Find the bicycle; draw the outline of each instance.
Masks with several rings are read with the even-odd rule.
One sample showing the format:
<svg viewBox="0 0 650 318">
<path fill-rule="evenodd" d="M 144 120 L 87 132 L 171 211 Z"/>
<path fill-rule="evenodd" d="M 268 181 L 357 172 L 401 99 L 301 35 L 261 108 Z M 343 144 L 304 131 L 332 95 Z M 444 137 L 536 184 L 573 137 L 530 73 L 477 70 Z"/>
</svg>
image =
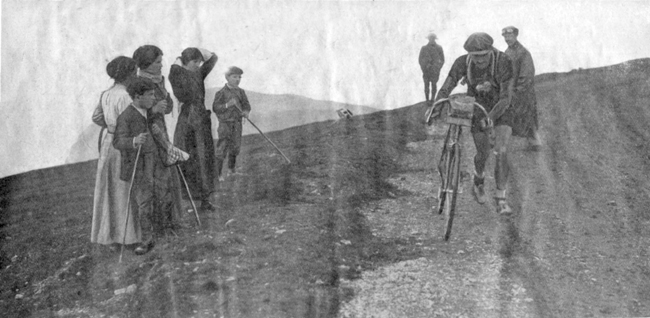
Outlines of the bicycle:
<svg viewBox="0 0 650 318">
<path fill-rule="evenodd" d="M 486 121 L 484 126 L 486 130 L 492 127 L 492 123 L 485 108 L 476 102 L 474 98 L 463 94 L 458 94 L 436 101 L 427 111 L 425 115 L 427 124 L 430 124 L 432 120 L 438 117 L 443 117 L 445 123 L 449 125 L 438 166 L 438 170 L 441 178 L 441 185 L 438 190 L 438 203 L 437 210 L 439 215 L 444 213 L 445 221 L 444 241 L 448 241 L 450 237 L 456 205 L 460 180 L 461 140 L 462 131 L 463 127 L 471 127 L 474 112 L 474 108 L 479 108 L 485 115 Z M 447 103 L 441 111 L 437 112 L 435 111 L 438 105 L 447 101 Z"/>
</svg>

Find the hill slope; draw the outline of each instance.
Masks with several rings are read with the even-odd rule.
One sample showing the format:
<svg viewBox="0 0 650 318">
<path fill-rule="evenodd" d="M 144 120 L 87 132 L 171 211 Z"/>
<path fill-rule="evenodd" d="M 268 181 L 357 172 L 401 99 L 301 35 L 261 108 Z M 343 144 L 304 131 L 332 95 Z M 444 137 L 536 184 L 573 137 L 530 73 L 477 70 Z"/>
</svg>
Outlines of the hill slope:
<svg viewBox="0 0 650 318">
<path fill-rule="evenodd" d="M 162 240 L 150 254 L 138 257 L 127 251 L 123 263 L 117 263 L 118 255 L 88 242 L 95 161 L 41 170 L 0 179 L 0 241 L 0 311 L 12 317 L 92 317 L 96 316 L 177 317 L 195 316 L 286 317 L 337 317 L 341 308 L 354 317 L 369 317 L 375 313 L 405 315 L 399 309 L 409 308 L 410 317 L 453 316 L 531 317 L 650 316 L 650 275 L 646 261 L 650 251 L 650 218 L 646 208 L 650 203 L 649 113 L 650 61 L 640 60 L 610 67 L 560 74 L 537 82 L 544 146 L 541 153 L 524 152 L 522 140 L 512 141 L 510 195 L 515 213 L 506 219 L 496 216 L 491 205 L 478 206 L 467 191 L 461 194 L 458 214 L 450 243 L 440 240 L 438 218 L 430 213 L 438 178 L 434 170 L 442 136 L 427 136 L 421 122 L 423 104 L 374 113 L 343 121 L 323 121 L 267 134 L 293 162 L 287 166 L 259 134 L 244 137 L 240 167 L 243 175 L 225 181 L 211 199 L 219 206 L 215 213 L 201 213 L 203 227 L 197 229 L 189 213 L 178 236 Z M 463 167 L 471 169 L 471 138 L 465 135 Z M 130 293 L 118 293 L 128 285 L 136 288 Z M 492 192 L 493 180 L 488 179 L 488 190 Z"/>
<path fill-rule="evenodd" d="M 253 110 L 250 119 L 265 133 L 300 125 L 339 118 L 335 111 L 341 108 L 347 108 L 355 115 L 368 114 L 379 110 L 371 107 L 327 101 L 316 100 L 301 96 L 288 94 L 281 95 L 268 94 L 246 91 Z M 100 129 L 97 125 L 89 124 L 84 130 L 70 150 L 66 163 L 74 163 L 98 158 L 98 136 Z M 207 90 L 205 106 L 211 110 L 215 93 L 221 88 L 212 88 Z M 259 133 L 253 126 L 246 123 L 243 128 L 243 135 Z M 168 115 L 167 119 L 170 132 L 175 126 L 175 118 Z M 213 134 L 216 139 L 217 119 L 213 114 Z M 177 108 L 174 113 L 178 112 Z"/>
</svg>

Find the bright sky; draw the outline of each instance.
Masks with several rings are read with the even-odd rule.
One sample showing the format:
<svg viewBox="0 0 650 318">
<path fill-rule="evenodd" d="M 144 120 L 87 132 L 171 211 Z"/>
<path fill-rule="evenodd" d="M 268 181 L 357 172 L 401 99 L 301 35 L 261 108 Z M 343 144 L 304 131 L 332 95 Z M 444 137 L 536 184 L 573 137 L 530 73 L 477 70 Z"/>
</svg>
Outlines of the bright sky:
<svg viewBox="0 0 650 318">
<path fill-rule="evenodd" d="M 482 30 L 492 35 L 497 48 L 506 49 L 499 30 L 508 24 L 520 28 L 520 41 L 532 52 L 538 74 L 609 65 L 650 56 L 650 2 L 622 0 L 610 1 L 509 0 L 367 1 L 112 1 L 108 0 L 68 1 L 2 0 L 1 110 L 0 130 L 2 153 L 0 164 L 0 177 L 30 170 L 63 164 L 71 147 L 83 130 L 91 124 L 90 118 L 100 93 L 112 84 L 105 72 L 106 63 L 118 55 L 130 56 L 137 47 L 144 44 L 155 44 L 163 50 L 164 75 L 183 49 L 190 46 L 204 47 L 215 52 L 220 57 L 218 65 L 207 80 L 207 87 L 224 85 L 223 73 L 228 66 L 237 65 L 245 70 L 242 85 L 245 89 L 272 94 L 292 93 L 318 99 L 366 105 L 382 109 L 390 109 L 413 104 L 424 99 L 417 57 L 428 30 L 436 31 L 447 60 L 442 72 L 439 86 L 454 59 L 464 53 L 462 45 L 469 34 Z"/>
</svg>

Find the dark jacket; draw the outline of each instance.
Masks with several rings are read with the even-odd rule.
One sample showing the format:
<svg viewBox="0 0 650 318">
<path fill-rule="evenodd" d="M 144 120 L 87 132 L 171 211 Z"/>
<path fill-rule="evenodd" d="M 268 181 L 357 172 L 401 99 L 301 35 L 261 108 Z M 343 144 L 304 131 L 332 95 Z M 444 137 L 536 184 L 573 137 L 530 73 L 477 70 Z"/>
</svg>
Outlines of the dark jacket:
<svg viewBox="0 0 650 318">
<path fill-rule="evenodd" d="M 511 97 L 511 93 L 508 89 L 512 75 L 511 61 L 506 54 L 494 49 L 493 52 L 493 59 L 488 67 L 482 70 L 473 65 L 468 68 L 468 55 L 463 55 L 456 59 L 443 85 L 439 91 L 436 100 L 448 97 L 461 79 L 466 78 L 468 82 L 467 95 L 475 97 L 477 102 L 486 108 L 489 113 L 498 103 L 503 104 L 506 109 L 510 103 Z M 479 93 L 476 86 L 488 80 L 492 85 L 492 90 L 488 93 Z"/>
<path fill-rule="evenodd" d="M 113 142 L 113 146 L 121 151 L 121 161 L 120 178 L 124 181 L 130 181 L 133 170 L 135 165 L 138 148 L 134 146 L 133 139 L 140 134 L 149 132 L 147 120 L 133 105 L 129 105 L 119 116 L 117 120 L 115 135 Z M 144 161 L 142 157 L 153 154 L 157 150 L 156 145 L 150 136 L 142 147 L 138 163 L 134 183 L 142 179 Z"/>
<path fill-rule="evenodd" d="M 192 104 L 204 108 L 203 102 L 205 98 L 205 88 L 204 81 L 216 64 L 218 60 L 218 56 L 214 55 L 203 64 L 197 72 L 193 72 L 186 69 L 179 65 L 173 64 L 170 69 L 169 79 L 174 94 L 181 104 Z"/>
<path fill-rule="evenodd" d="M 238 102 L 238 107 L 240 107 L 242 111 L 246 111 L 250 112 L 251 107 L 246 94 L 244 90 L 240 88 L 231 88 L 226 84 L 223 88 L 216 93 L 212 107 L 220 123 L 221 122 L 236 122 L 242 120 L 241 111 L 234 106 L 229 108 L 225 105 L 233 98 Z"/>
<path fill-rule="evenodd" d="M 518 42 L 516 42 L 504 52 L 508 55 L 512 62 L 513 75 L 512 78 L 514 85 L 514 93 L 523 92 L 530 90 L 534 88 L 534 83 L 535 69 L 532 57 L 529 51 L 522 45 Z"/>
<path fill-rule="evenodd" d="M 512 74 L 511 84 L 513 92 L 513 97 L 511 106 L 516 114 L 512 129 L 513 136 L 527 137 L 532 136 L 539 126 L 537 111 L 537 103 L 534 83 L 535 69 L 532 57 L 529 51 L 517 41 L 505 51 L 512 61 Z"/>
<path fill-rule="evenodd" d="M 435 43 L 428 43 L 427 45 L 423 46 L 420 51 L 419 58 L 419 64 L 424 75 L 432 76 L 435 75 L 439 75 L 441 69 L 444 64 L 445 59 L 443 50 L 441 46 Z"/>
</svg>

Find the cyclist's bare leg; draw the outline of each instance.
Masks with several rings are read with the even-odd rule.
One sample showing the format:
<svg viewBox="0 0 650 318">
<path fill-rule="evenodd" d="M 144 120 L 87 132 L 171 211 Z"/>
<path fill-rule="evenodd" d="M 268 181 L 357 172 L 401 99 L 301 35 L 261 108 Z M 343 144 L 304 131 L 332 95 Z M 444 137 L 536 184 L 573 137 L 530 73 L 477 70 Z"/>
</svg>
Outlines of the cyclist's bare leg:
<svg viewBox="0 0 650 318">
<path fill-rule="evenodd" d="M 486 162 L 489 157 L 490 151 L 490 142 L 488 134 L 484 132 L 473 133 L 473 137 L 476 149 L 476 154 L 474 158 L 475 174 L 473 178 L 473 188 L 472 188 L 475 198 L 479 204 L 483 204 L 487 202 L 487 197 L 485 193 L 484 182 L 484 173 Z"/>
<path fill-rule="evenodd" d="M 484 175 L 485 166 L 490 154 L 490 146 L 488 134 L 484 132 L 478 132 L 472 134 L 476 150 L 476 154 L 474 158 L 474 162 L 475 172 L 478 177 L 483 177 Z"/>
<path fill-rule="evenodd" d="M 512 128 L 504 125 L 494 127 L 495 139 L 494 153 L 496 157 L 495 160 L 495 177 L 497 190 L 501 190 L 505 191 L 506 187 L 510 168 L 507 156 L 507 151 L 508 145 L 512 132 Z"/>
<path fill-rule="evenodd" d="M 537 130 L 533 130 L 530 134 L 530 136 L 526 139 L 528 140 L 528 144 L 533 150 L 537 150 L 541 145 L 541 141 Z"/>
<path fill-rule="evenodd" d="M 510 137 L 512 133 L 512 128 L 504 125 L 494 127 L 495 137 L 495 145 L 494 149 L 495 157 L 495 176 L 497 192 L 496 190 L 497 212 L 502 213 L 510 213 L 511 211 L 506 201 L 506 190 L 510 167 L 507 157 L 507 150 Z"/>
</svg>

